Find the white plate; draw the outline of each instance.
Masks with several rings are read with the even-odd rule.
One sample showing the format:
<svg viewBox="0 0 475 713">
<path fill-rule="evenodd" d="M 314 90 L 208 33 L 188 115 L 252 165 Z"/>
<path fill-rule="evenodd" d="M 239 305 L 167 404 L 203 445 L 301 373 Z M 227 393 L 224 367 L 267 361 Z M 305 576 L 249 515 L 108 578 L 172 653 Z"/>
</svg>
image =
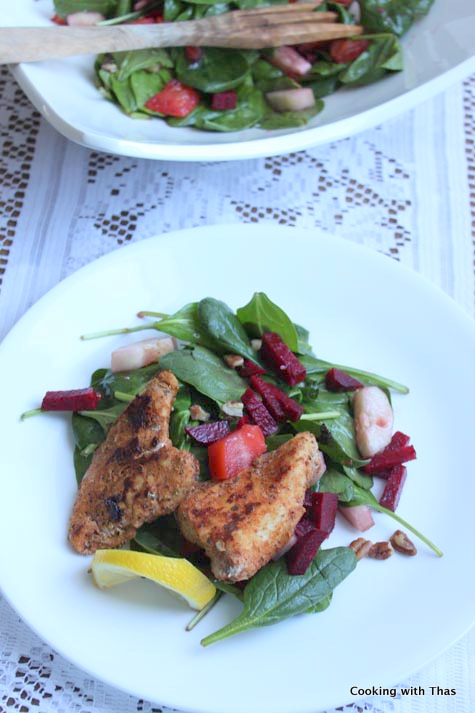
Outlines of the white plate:
<svg viewBox="0 0 475 713">
<path fill-rule="evenodd" d="M 12 70 L 15 77 L 35 105 L 52 125 L 69 139 L 92 148 L 122 155 L 179 161 L 235 160 L 286 153 L 349 136 L 395 116 L 445 88 L 475 70 L 474 46 L 475 10 L 473 0 L 436 0 L 428 16 L 419 22 L 403 39 L 405 70 L 370 86 L 339 92 L 325 100 L 325 109 L 304 128 L 273 131 L 251 129 L 236 133 L 205 132 L 186 128 L 172 128 L 160 121 L 141 121 L 129 119 L 116 106 L 102 99 L 94 85 L 93 57 L 86 57 L 16 66 Z M 16 0 L 16 3 L 3 3 L 0 12 L 0 26 L 49 24 L 52 13 L 52 0 Z"/>
<path fill-rule="evenodd" d="M 64 281 L 36 304 L 11 332 L 0 349 L 0 371 L 3 375 L 0 422 L 3 444 L 0 454 L 0 584 L 9 601 L 40 636 L 82 669 L 134 695 L 184 710 L 205 713 L 309 713 L 352 701 L 351 686 L 394 686 L 456 640 L 475 619 L 475 576 L 473 562 L 475 481 L 472 475 L 472 446 L 475 429 L 474 326 L 446 296 L 390 259 L 315 231 L 263 226 L 234 225 L 186 230 L 133 244 L 94 262 Z M 380 372 L 411 386 L 410 396 L 395 396 L 396 427 L 410 434 L 419 456 L 412 464 L 399 510 L 446 552 L 441 560 L 420 543 L 418 557 L 394 556 L 386 562 L 364 560 L 335 593 L 333 603 L 326 613 L 297 617 L 273 626 L 239 635 L 203 650 L 199 639 L 225 623 L 240 609 L 237 601 L 228 596 L 189 634 L 183 630 L 193 612 L 147 581 L 137 581 L 106 592 L 96 589 L 87 573 L 90 559 L 73 553 L 66 542 L 67 522 L 76 491 L 68 417 L 45 415 L 20 423 L 18 414 L 37 405 L 45 390 L 82 387 L 96 367 L 107 365 L 111 349 L 131 337 L 81 342 L 79 334 L 134 323 L 138 309 L 171 312 L 185 303 L 209 295 L 222 298 L 234 308 L 246 303 L 254 290 L 265 291 L 297 321 L 311 329 L 311 341 L 320 357 Z M 387 517 L 377 515 L 372 541 L 388 538 L 396 526 Z M 333 544 L 348 544 L 356 534 L 342 521 L 332 537 Z"/>
</svg>

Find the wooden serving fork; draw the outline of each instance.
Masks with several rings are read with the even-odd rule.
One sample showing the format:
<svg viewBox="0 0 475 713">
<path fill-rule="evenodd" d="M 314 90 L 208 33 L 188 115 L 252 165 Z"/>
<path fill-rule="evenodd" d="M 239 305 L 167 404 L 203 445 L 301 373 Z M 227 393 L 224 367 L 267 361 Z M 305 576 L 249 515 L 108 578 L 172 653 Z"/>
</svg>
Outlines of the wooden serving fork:
<svg viewBox="0 0 475 713">
<path fill-rule="evenodd" d="M 257 49 L 329 40 L 357 35 L 364 31 L 362 27 L 335 22 L 337 15 L 331 12 L 314 12 L 322 1 L 293 3 L 233 11 L 223 14 L 190 21 L 149 24 L 79 27 L 58 26 L 44 27 L 0 27 L 0 64 L 37 61 L 77 55 L 155 48 L 191 46 L 202 46 L 247 49 Z"/>
</svg>

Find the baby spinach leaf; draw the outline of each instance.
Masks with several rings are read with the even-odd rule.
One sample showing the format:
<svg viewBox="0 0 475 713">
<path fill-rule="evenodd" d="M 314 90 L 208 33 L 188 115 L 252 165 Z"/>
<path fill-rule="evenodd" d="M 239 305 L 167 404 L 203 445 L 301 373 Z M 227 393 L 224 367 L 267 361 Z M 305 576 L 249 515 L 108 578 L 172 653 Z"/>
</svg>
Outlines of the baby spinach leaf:
<svg viewBox="0 0 475 713">
<path fill-rule="evenodd" d="M 405 386 L 399 383 L 373 373 L 368 372 L 357 369 L 328 362 L 311 355 L 302 355 L 301 362 L 305 365 L 308 375 L 317 375 L 321 376 L 323 380 L 327 372 L 332 368 L 336 368 L 346 372 L 366 385 L 376 385 L 388 388 L 403 394 L 409 393 L 409 389 Z"/>
<path fill-rule="evenodd" d="M 315 80 L 316 81 L 307 82 L 305 86 L 307 86 L 311 88 L 313 92 L 316 99 L 320 99 L 334 93 L 338 85 L 338 81 L 336 77 L 328 77 Z"/>
<path fill-rule="evenodd" d="M 54 0 L 54 6 L 56 14 L 64 19 L 68 15 L 80 11 L 91 11 L 98 12 L 106 16 L 107 16 L 115 11 L 117 6 L 117 0 Z"/>
<path fill-rule="evenodd" d="M 168 22 L 174 21 L 178 16 L 182 10 L 184 3 L 180 2 L 180 0 L 164 0 L 163 13 L 164 20 Z"/>
<path fill-rule="evenodd" d="M 235 109 L 223 111 L 214 111 L 202 112 L 201 115 L 196 117 L 196 126 L 201 129 L 219 131 L 236 131 L 245 129 L 256 125 L 264 114 L 266 106 L 262 93 L 253 87 L 243 85 L 237 88 L 237 104 Z"/>
<path fill-rule="evenodd" d="M 94 452 L 97 447 L 105 438 L 105 432 L 99 423 L 89 418 L 82 416 L 77 413 L 73 413 L 71 419 L 73 435 L 75 443 L 74 455 L 73 459 L 77 482 L 80 483 L 92 460 Z"/>
<path fill-rule="evenodd" d="M 135 98 L 136 103 L 138 107 L 143 107 L 149 99 L 163 89 L 165 83 L 159 73 L 151 73 L 144 70 L 140 70 L 133 73 L 130 78 L 130 85 Z"/>
<path fill-rule="evenodd" d="M 252 361 L 256 361 L 256 356 L 250 344 L 248 336 L 239 319 L 229 307 L 223 302 L 213 298 L 205 298 L 198 303 L 198 321 L 200 328 L 209 342 L 213 344 L 214 350 L 223 353 L 231 353 L 245 356 Z"/>
<path fill-rule="evenodd" d="M 131 87 L 129 79 L 123 80 L 119 80 L 116 75 L 111 74 L 109 81 L 110 88 L 119 104 L 126 114 L 131 114 L 138 108 L 135 97 Z"/>
<path fill-rule="evenodd" d="M 117 403 L 114 397 L 114 392 L 120 392 L 131 395 L 135 395 L 159 372 L 159 364 L 155 363 L 148 366 L 126 372 L 114 373 L 109 369 L 105 370 L 99 370 L 93 374 L 91 385 L 98 389 L 107 399 L 107 406 L 113 406 Z M 126 404 L 122 404 L 125 408 Z"/>
<path fill-rule="evenodd" d="M 354 467 L 350 466 L 342 466 L 343 472 L 356 484 L 366 490 L 370 490 L 373 486 L 373 477 L 364 473 L 360 470 Z"/>
<path fill-rule="evenodd" d="M 168 515 L 160 518 L 150 524 L 146 524 L 139 528 L 134 538 L 134 543 L 140 549 L 151 554 L 156 554 L 173 557 L 182 557 L 182 551 L 183 539 L 179 530 L 175 519 L 173 515 Z"/>
<path fill-rule="evenodd" d="M 238 375 L 235 370 L 226 367 L 222 359 L 206 348 L 197 346 L 193 349 L 184 349 L 171 352 L 163 356 L 160 360 L 160 368 L 171 370 L 180 381 L 191 385 L 198 391 L 220 405 L 228 401 L 238 401 L 248 386 Z"/>
<path fill-rule="evenodd" d="M 402 50 L 398 38 L 393 34 L 385 34 L 383 35 L 370 35 L 362 37 L 371 41 L 367 49 L 362 53 L 341 72 L 338 76 L 339 81 L 346 85 L 350 85 L 359 86 L 370 83 L 379 79 L 384 75 L 386 71 L 399 71 L 403 69 Z"/>
<path fill-rule="evenodd" d="M 334 461 L 339 464 L 360 467 L 368 461 L 362 459 L 357 449 L 355 439 L 353 420 L 350 414 L 342 409 L 338 418 L 322 422 L 314 421 L 300 421 L 294 424 L 294 428 L 299 432 L 308 430 L 316 436 L 321 450 Z M 320 413 L 326 410 L 325 406 L 317 401 L 315 411 Z"/>
<path fill-rule="evenodd" d="M 183 341 L 201 345 L 203 346 L 212 347 L 212 342 L 201 329 L 198 316 L 198 302 L 187 304 L 175 313 L 164 317 L 158 321 L 151 324 L 144 328 L 154 329 L 168 334 Z"/>
<path fill-rule="evenodd" d="M 229 624 L 202 640 L 202 645 L 206 646 L 230 636 L 254 627 L 271 625 L 289 617 L 306 612 L 324 601 L 341 581 L 352 572 L 356 565 L 356 557 L 350 548 L 342 547 L 319 551 L 304 575 L 294 576 L 288 574 L 286 564 L 282 559 L 268 564 L 257 573 L 245 587 L 243 598 L 244 607 L 242 612 Z"/>
<path fill-rule="evenodd" d="M 242 307 L 237 309 L 236 314 L 240 322 L 252 336 L 260 336 L 265 332 L 277 332 L 290 349 L 294 352 L 298 350 L 298 337 L 296 327 L 287 315 L 277 304 L 273 303 L 265 293 L 261 292 L 255 292 L 249 303 Z"/>
<path fill-rule="evenodd" d="M 351 480 L 345 475 L 334 468 L 328 468 L 320 479 L 318 485 L 318 491 L 324 493 L 334 493 L 338 495 L 338 500 L 342 503 L 350 503 L 354 497 L 354 486 Z"/>
<path fill-rule="evenodd" d="M 275 129 L 297 127 L 306 125 L 308 121 L 322 111 L 324 107 L 323 101 L 317 99 L 314 107 L 299 111 L 292 111 L 276 112 L 269 109 L 262 119 L 260 123 L 261 128 L 271 130 Z"/>
<path fill-rule="evenodd" d="M 365 28 L 371 32 L 390 32 L 400 36 L 404 34 L 411 26 L 415 20 L 428 13 L 432 5 L 434 0 L 359 0 L 361 16 L 361 23 Z"/>
<path fill-rule="evenodd" d="M 191 64 L 187 58 L 184 50 L 178 49 L 176 59 L 176 74 L 178 79 L 185 84 L 207 93 L 215 93 L 235 88 L 242 83 L 250 72 L 250 67 L 243 51 L 215 48 L 204 48 L 199 61 Z"/>
<path fill-rule="evenodd" d="M 191 405 L 191 399 L 189 387 L 181 386 L 175 400 L 173 410 L 170 417 L 170 439 L 175 447 L 184 450 L 189 450 L 190 444 L 185 429 L 189 423 L 191 418 L 189 409 Z"/>
<path fill-rule="evenodd" d="M 317 604 L 308 609 L 305 613 L 316 613 L 321 612 L 328 608 L 330 605 L 332 600 L 333 594 L 333 592 L 332 592 L 320 602 Z"/>
<path fill-rule="evenodd" d="M 326 11 L 336 12 L 338 16 L 338 21 L 344 24 L 352 24 L 355 22 L 355 18 L 351 12 L 342 4 L 338 2 L 323 2 L 317 9 L 317 11 L 321 11 L 328 12 Z"/>
<path fill-rule="evenodd" d="M 86 410 L 78 412 L 80 415 L 96 421 L 103 429 L 106 434 L 109 428 L 125 410 L 128 404 L 123 402 L 114 405 L 106 409 Z"/>
<path fill-rule="evenodd" d="M 114 53 L 113 57 L 118 67 L 117 78 L 120 81 L 126 80 L 136 71 L 154 68 L 169 68 L 173 67 L 173 63 L 168 53 L 165 49 L 148 49 L 146 50 L 139 50 Z"/>
</svg>

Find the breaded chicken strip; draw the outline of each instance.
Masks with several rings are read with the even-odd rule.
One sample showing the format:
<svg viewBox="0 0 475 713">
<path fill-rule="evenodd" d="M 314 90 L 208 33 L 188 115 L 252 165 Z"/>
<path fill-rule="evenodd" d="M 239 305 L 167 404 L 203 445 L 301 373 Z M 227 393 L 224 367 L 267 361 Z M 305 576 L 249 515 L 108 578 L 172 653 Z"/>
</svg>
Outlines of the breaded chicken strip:
<svg viewBox="0 0 475 713">
<path fill-rule="evenodd" d="M 325 470 L 325 464 L 314 435 L 308 432 L 299 434 L 276 449 L 257 458 L 252 465 L 230 479 L 219 482 L 210 481 L 197 483 L 179 505 L 176 515 L 181 530 L 185 538 L 202 548 L 210 558 L 212 572 L 218 580 L 235 582 L 248 579 L 267 563 L 288 542 L 305 510 L 303 506 L 305 491 L 321 477 Z"/>
<path fill-rule="evenodd" d="M 89 554 L 100 548 L 118 547 L 131 539 L 142 524 L 174 511 L 193 484 L 198 474 L 199 466 L 195 457 L 172 446 L 169 436 L 169 418 L 178 388 L 178 382 L 172 372 L 162 371 L 150 382 L 145 391 L 136 397 L 109 430 L 106 440 L 99 446 L 81 483 L 70 521 L 69 539 L 73 547 L 80 553 Z"/>
</svg>

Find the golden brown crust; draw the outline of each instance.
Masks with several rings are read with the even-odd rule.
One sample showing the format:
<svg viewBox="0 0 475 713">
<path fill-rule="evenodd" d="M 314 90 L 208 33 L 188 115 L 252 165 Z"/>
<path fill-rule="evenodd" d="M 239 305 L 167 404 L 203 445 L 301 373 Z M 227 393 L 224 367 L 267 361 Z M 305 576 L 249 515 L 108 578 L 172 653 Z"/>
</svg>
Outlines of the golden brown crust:
<svg viewBox="0 0 475 713">
<path fill-rule="evenodd" d="M 270 560 L 288 542 L 304 512 L 303 503 L 306 489 L 320 478 L 325 469 L 324 460 L 314 436 L 306 432 L 297 435 L 274 451 L 263 455 L 256 459 L 252 465 L 227 481 L 197 483 L 179 505 L 177 512 L 177 519 L 181 530 L 186 539 L 203 548 L 211 560 L 212 572 L 219 580 L 233 582 L 248 579 Z"/>
<path fill-rule="evenodd" d="M 169 420 L 172 407 L 178 388 L 178 382 L 171 372 L 163 371 L 152 380 L 143 393 L 137 396 L 111 427 L 105 440 L 97 450 L 90 466 L 81 483 L 70 521 L 69 539 L 73 547 L 80 553 L 89 554 L 100 548 L 117 547 L 131 539 L 142 524 L 174 511 L 193 484 L 198 474 L 198 463 L 192 454 L 174 448 L 169 438 Z"/>
</svg>

